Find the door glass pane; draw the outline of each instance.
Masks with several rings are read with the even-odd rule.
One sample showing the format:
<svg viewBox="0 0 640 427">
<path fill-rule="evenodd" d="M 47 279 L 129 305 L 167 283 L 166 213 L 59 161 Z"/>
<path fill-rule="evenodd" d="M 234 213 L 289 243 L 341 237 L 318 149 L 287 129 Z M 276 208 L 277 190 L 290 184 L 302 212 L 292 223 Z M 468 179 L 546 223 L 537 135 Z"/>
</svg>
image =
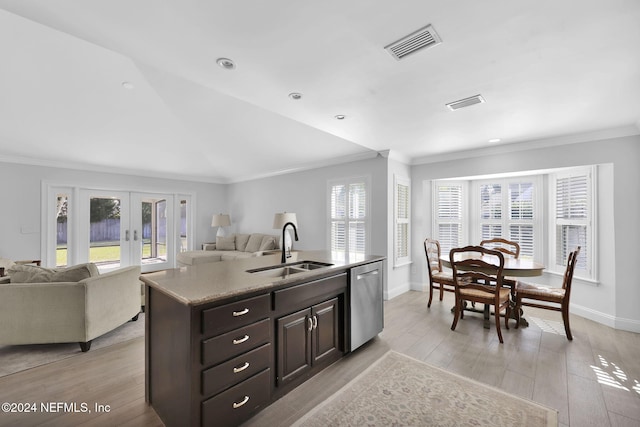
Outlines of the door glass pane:
<svg viewBox="0 0 640 427">
<path fill-rule="evenodd" d="M 56 219 L 56 267 L 64 267 L 68 265 L 68 204 L 69 196 L 66 194 L 57 194 Z"/>
<path fill-rule="evenodd" d="M 164 199 L 146 199 L 142 201 L 141 209 L 142 213 L 142 264 L 149 264 L 165 262 L 167 258 L 167 201 Z M 134 241 L 137 237 L 138 236 L 134 236 Z"/>
<path fill-rule="evenodd" d="M 187 223 L 187 200 L 180 200 L 180 239 L 179 244 L 180 246 L 179 251 L 182 252 L 187 251 L 189 246 Z"/>
<path fill-rule="evenodd" d="M 92 197 L 90 200 L 90 221 L 89 240 L 90 244 L 89 257 L 89 261 L 101 266 L 110 267 L 119 267 L 121 259 L 120 234 L 120 211 L 121 199 L 113 197 Z"/>
</svg>

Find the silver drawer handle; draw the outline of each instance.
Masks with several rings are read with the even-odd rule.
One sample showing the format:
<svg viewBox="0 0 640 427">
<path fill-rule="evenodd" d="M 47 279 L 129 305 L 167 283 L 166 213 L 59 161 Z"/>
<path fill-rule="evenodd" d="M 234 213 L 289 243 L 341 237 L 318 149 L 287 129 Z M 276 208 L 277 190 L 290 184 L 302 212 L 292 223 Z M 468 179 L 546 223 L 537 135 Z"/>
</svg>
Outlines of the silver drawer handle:
<svg viewBox="0 0 640 427">
<path fill-rule="evenodd" d="M 233 340 L 233 344 L 235 345 L 243 343 L 249 340 L 249 335 L 244 335 L 244 337 L 235 339 Z"/>
<path fill-rule="evenodd" d="M 313 329 L 313 321 L 311 317 L 310 317 L 306 320 L 308 320 L 308 331 L 312 331 Z"/>
<path fill-rule="evenodd" d="M 240 311 L 233 311 L 233 316 L 236 317 L 242 316 L 248 313 L 250 309 L 246 308 L 244 310 Z"/>
<path fill-rule="evenodd" d="M 316 314 L 314 317 L 313 315 L 313 329 L 316 329 L 318 324 L 318 319 Z"/>
<path fill-rule="evenodd" d="M 233 404 L 233 408 L 235 409 L 239 408 L 244 405 L 249 401 L 249 396 L 247 396 L 245 395 L 244 399 L 240 402 L 238 403 L 234 402 Z"/>
<path fill-rule="evenodd" d="M 249 362 L 245 362 L 244 365 L 243 365 L 239 367 L 234 367 L 233 370 L 234 373 L 238 373 L 243 371 L 249 367 Z"/>
</svg>

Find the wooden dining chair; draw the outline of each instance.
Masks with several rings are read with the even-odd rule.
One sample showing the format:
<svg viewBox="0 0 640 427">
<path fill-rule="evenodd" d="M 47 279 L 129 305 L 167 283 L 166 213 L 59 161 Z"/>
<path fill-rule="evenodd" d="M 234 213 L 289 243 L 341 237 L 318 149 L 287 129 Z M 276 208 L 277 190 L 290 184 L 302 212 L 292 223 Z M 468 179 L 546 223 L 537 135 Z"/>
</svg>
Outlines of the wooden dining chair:
<svg viewBox="0 0 640 427">
<path fill-rule="evenodd" d="M 480 246 L 490 249 L 497 250 L 504 254 L 512 257 L 518 259 L 520 254 L 520 246 L 517 242 L 508 240 L 503 238 L 492 238 L 492 239 L 481 240 Z"/>
<path fill-rule="evenodd" d="M 454 292 L 454 282 L 452 274 L 443 271 L 442 264 L 440 260 L 441 253 L 440 249 L 440 245 L 438 241 L 427 237 L 424 242 L 424 248 L 426 257 L 428 274 L 429 274 L 429 294 L 428 307 L 430 307 L 432 302 L 434 288 L 439 291 L 439 300 L 442 301 L 444 291 L 450 292 Z"/>
<path fill-rule="evenodd" d="M 503 238 L 491 238 L 493 239 L 481 240 L 480 246 L 502 252 L 505 256 L 509 256 L 518 259 L 520 254 L 520 246 L 517 242 L 508 240 Z M 514 289 L 518 280 L 512 277 L 504 277 L 503 280 L 503 284 Z"/>
<path fill-rule="evenodd" d="M 504 262 L 504 255 L 499 251 L 485 248 L 481 246 L 468 246 L 466 247 L 452 249 L 450 253 L 450 262 L 452 266 L 455 289 L 456 301 L 454 318 L 451 329 L 455 331 L 459 318 L 464 318 L 464 301 L 478 302 L 488 306 L 493 305 L 496 328 L 500 343 L 504 343 L 500 326 L 500 312 L 506 309 L 505 326 L 509 330 L 508 321 L 511 313 L 510 302 L 510 290 L 502 286 Z"/>
<path fill-rule="evenodd" d="M 521 313 L 521 306 L 528 306 L 556 311 L 561 311 L 565 330 L 568 340 L 573 340 L 570 328 L 569 315 L 569 308 L 572 280 L 577 258 L 581 248 L 578 245 L 577 249 L 569 254 L 561 288 L 552 288 L 534 284 L 518 281 L 516 287 L 516 304 L 515 309 L 517 318 L 516 329 L 519 326 Z"/>
</svg>

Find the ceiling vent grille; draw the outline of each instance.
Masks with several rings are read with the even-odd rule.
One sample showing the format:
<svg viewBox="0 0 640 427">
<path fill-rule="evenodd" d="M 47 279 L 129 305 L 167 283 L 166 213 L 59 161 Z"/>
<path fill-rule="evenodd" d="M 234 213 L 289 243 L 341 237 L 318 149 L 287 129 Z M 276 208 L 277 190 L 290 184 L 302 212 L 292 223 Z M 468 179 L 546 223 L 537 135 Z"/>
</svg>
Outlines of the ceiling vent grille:
<svg viewBox="0 0 640 427">
<path fill-rule="evenodd" d="M 449 110 L 454 111 L 456 110 L 485 102 L 484 98 L 480 95 L 476 95 L 471 97 L 466 98 L 446 104 L 446 106 Z"/>
<path fill-rule="evenodd" d="M 384 48 L 397 60 L 400 60 L 420 50 L 440 44 L 442 42 L 440 37 L 435 31 L 432 25 L 427 25 L 427 26 L 395 42 L 388 45 Z"/>
</svg>

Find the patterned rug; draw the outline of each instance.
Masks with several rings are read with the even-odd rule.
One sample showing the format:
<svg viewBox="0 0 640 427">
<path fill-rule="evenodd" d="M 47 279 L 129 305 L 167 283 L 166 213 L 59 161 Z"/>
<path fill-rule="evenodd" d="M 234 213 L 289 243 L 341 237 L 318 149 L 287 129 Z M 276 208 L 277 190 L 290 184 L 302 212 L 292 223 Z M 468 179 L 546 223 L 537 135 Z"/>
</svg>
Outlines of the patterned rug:
<svg viewBox="0 0 640 427">
<path fill-rule="evenodd" d="M 78 343 L 64 343 L 60 344 L 48 344 L 18 345 L 8 346 L 0 345 L 0 377 L 8 375 L 38 366 L 58 361 L 66 358 L 83 354 Z M 132 339 L 144 336 L 145 328 L 145 320 L 144 313 L 140 313 L 137 321 L 130 321 L 115 329 L 93 340 L 89 352 Z"/>
<path fill-rule="evenodd" d="M 440 369 L 395 352 L 390 351 L 338 392 L 307 414 L 294 425 L 298 427 L 353 426 L 542 426 L 558 426 L 557 411 L 480 383 Z"/>
</svg>

